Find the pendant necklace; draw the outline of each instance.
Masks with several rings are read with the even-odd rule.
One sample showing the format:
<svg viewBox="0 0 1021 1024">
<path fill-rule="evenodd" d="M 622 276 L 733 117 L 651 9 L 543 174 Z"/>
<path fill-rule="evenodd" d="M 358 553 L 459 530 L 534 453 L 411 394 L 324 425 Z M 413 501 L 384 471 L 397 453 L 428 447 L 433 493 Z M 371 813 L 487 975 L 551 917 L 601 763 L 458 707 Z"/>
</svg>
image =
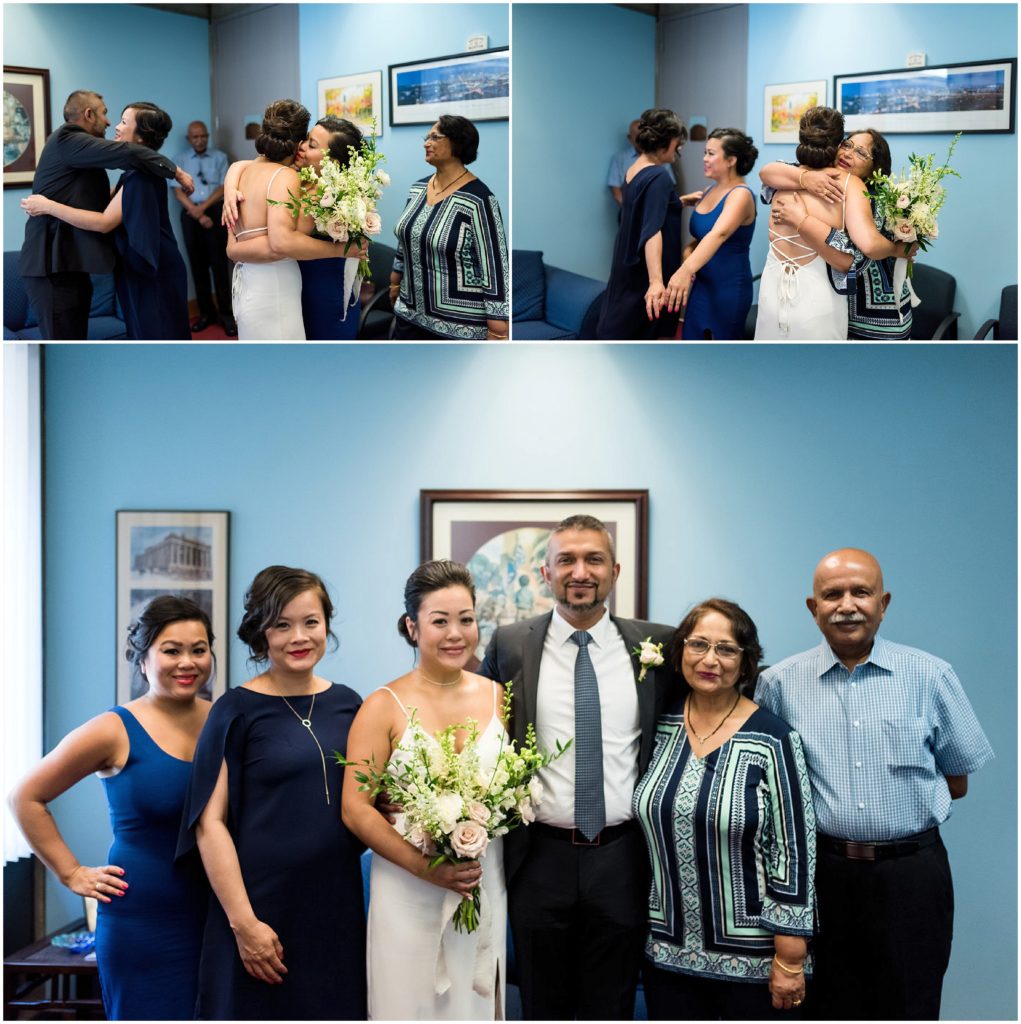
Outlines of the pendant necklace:
<svg viewBox="0 0 1021 1024">
<path fill-rule="evenodd" d="M 303 718 L 295 709 L 290 702 L 285 696 L 281 695 L 281 698 L 313 739 L 319 751 L 322 763 L 326 804 L 330 805 L 330 799 L 325 758 L 322 748 L 312 729 L 312 724 L 311 719 L 314 708 L 315 700 L 317 694 L 313 693 L 311 702 L 307 718 Z"/>
<path fill-rule="evenodd" d="M 691 734 L 695 736 L 701 744 L 705 744 L 707 740 L 717 733 L 737 706 L 740 700 L 740 693 L 738 693 L 734 702 L 726 713 L 723 718 L 713 730 L 704 736 L 700 736 L 695 729 L 690 719 L 690 694 L 685 703 L 685 723 Z"/>
</svg>

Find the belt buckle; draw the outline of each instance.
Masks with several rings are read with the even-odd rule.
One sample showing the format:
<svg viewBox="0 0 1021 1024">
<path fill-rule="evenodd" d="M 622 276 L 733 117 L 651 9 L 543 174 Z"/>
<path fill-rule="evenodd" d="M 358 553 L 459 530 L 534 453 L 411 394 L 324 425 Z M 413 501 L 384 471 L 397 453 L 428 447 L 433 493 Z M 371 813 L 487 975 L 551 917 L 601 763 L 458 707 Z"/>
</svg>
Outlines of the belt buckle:
<svg viewBox="0 0 1021 1024">
<path fill-rule="evenodd" d="M 602 830 L 591 840 L 587 838 L 576 828 L 572 828 L 571 833 L 571 844 L 577 846 L 585 846 L 596 847 L 601 845 L 601 838 Z"/>
<path fill-rule="evenodd" d="M 845 854 L 848 859 L 871 861 L 876 861 L 876 850 L 873 844 L 848 841 L 845 847 Z"/>
</svg>

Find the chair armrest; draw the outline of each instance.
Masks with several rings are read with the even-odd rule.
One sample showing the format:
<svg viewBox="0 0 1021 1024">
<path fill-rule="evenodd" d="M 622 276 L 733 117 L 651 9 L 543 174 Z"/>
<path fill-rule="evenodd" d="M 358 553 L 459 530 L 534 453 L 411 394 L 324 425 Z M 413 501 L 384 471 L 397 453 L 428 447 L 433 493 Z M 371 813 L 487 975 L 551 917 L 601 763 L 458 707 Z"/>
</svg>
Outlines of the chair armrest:
<svg viewBox="0 0 1021 1024">
<path fill-rule="evenodd" d="M 359 321 L 358 333 L 358 337 L 360 337 L 366 321 L 370 313 L 376 311 L 385 312 L 393 310 L 389 298 L 389 289 L 385 288 L 377 290 L 368 303 L 363 305 Z"/>
<path fill-rule="evenodd" d="M 996 319 L 989 319 L 983 323 L 975 335 L 973 340 L 980 340 L 986 337 L 990 331 L 994 329 L 998 322 Z"/>
<path fill-rule="evenodd" d="M 957 335 L 956 322 L 960 316 L 960 312 L 950 312 L 940 323 L 933 335 L 932 340 L 957 340 Z"/>
<path fill-rule="evenodd" d="M 559 268 L 546 265 L 546 321 L 555 326 L 579 335 L 589 309 L 605 290 L 606 283 Z"/>
</svg>

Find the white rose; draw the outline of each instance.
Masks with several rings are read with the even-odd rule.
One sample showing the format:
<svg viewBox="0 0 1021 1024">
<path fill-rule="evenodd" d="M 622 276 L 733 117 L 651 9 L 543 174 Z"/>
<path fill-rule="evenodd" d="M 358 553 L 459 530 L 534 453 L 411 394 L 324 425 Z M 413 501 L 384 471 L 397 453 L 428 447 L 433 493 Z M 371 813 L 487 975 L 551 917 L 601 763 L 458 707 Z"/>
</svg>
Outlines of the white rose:
<svg viewBox="0 0 1021 1024">
<path fill-rule="evenodd" d="M 444 793 L 437 797 L 435 808 L 442 829 L 445 834 L 450 834 L 461 815 L 463 807 L 463 800 L 455 793 Z"/>
<path fill-rule="evenodd" d="M 436 854 L 436 847 L 432 838 L 426 829 L 419 825 L 414 825 L 405 838 L 409 842 L 423 853 L 430 856 Z"/>
<path fill-rule="evenodd" d="M 917 234 L 915 229 L 907 218 L 900 218 L 894 222 L 893 231 L 896 240 L 906 242 L 912 242 L 917 240 Z"/>
<path fill-rule="evenodd" d="M 896 205 L 900 209 L 906 209 L 910 204 L 910 197 L 906 194 L 902 194 L 898 197 Z"/>
<path fill-rule="evenodd" d="M 364 199 L 359 196 L 354 201 L 352 205 L 356 223 L 364 223 L 368 209 L 367 205 Z"/>
<path fill-rule="evenodd" d="M 348 229 L 340 219 L 335 219 L 328 224 L 327 231 L 331 239 L 336 242 L 345 242 L 349 239 Z"/>
<path fill-rule="evenodd" d="M 325 208 L 332 207 L 336 201 L 336 196 L 331 190 L 325 190 L 319 200 L 319 205 Z"/>
<path fill-rule="evenodd" d="M 660 649 L 660 645 L 647 641 L 643 641 L 639 644 L 640 650 L 640 655 L 639 660 L 642 665 L 653 666 L 659 666 L 663 664 L 663 657 Z"/>
<path fill-rule="evenodd" d="M 483 855 L 489 843 L 489 837 L 484 827 L 475 821 L 466 820 L 457 822 L 450 834 L 451 847 L 458 856 L 473 859 Z"/>
<path fill-rule="evenodd" d="M 374 235 L 380 233 L 382 225 L 381 216 L 375 211 L 368 211 L 366 214 L 364 224 L 366 234 Z"/>
<path fill-rule="evenodd" d="M 467 811 L 469 819 L 481 825 L 486 825 L 489 821 L 491 817 L 491 813 L 488 807 L 480 801 L 473 800 L 468 803 Z"/>
</svg>

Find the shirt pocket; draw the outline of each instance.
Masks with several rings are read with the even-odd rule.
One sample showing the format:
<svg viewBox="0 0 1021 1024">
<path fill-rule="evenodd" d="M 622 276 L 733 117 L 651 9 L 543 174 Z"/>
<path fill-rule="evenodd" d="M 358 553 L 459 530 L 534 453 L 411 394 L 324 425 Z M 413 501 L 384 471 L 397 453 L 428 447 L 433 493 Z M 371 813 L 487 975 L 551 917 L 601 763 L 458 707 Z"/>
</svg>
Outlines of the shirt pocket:
<svg viewBox="0 0 1021 1024">
<path fill-rule="evenodd" d="M 887 765 L 891 771 L 908 770 L 932 775 L 934 771 L 934 757 L 930 746 L 928 725 L 924 719 L 916 717 L 886 718 L 882 719 L 884 748 Z"/>
</svg>

